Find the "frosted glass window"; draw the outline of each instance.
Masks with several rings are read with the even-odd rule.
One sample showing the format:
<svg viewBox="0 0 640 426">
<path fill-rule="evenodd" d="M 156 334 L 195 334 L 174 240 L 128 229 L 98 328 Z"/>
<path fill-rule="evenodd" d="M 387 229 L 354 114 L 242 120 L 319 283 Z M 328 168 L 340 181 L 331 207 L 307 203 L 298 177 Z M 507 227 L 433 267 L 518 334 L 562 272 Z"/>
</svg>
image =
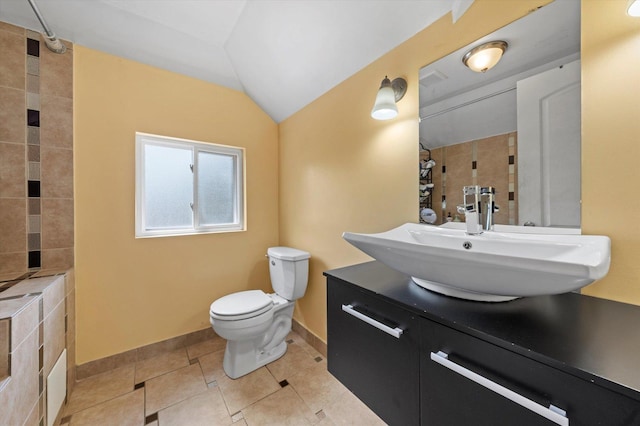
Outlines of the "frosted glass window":
<svg viewBox="0 0 640 426">
<path fill-rule="evenodd" d="M 244 208 L 244 150 L 240 148 L 139 133 L 136 133 L 136 237 L 151 237 L 216 232 L 240 231 L 245 229 Z"/>
<path fill-rule="evenodd" d="M 198 211 L 200 224 L 220 224 L 231 223 L 235 220 L 236 214 L 235 208 L 236 202 L 235 198 L 236 194 L 235 182 L 236 168 L 234 156 L 200 151 L 198 155 Z"/>
<path fill-rule="evenodd" d="M 144 196 L 145 225 L 149 229 L 180 228 L 193 228 L 193 216 L 191 206 L 193 199 L 193 177 L 191 169 L 193 162 L 191 149 L 153 145 L 149 144 L 144 147 L 144 173 Z"/>
</svg>

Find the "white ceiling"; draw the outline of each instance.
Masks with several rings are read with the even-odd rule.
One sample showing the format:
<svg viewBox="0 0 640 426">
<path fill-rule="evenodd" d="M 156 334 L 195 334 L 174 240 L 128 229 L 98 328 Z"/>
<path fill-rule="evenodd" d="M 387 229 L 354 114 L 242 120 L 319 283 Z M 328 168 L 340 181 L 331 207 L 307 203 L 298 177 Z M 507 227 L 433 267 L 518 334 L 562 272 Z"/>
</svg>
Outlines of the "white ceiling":
<svg viewBox="0 0 640 426">
<path fill-rule="evenodd" d="M 244 92 L 277 122 L 282 121 L 361 69 L 452 10 L 454 18 L 460 16 L 474 0 L 154 0 L 36 0 L 45 20 L 57 36 L 81 45 L 200 79 Z M 41 27 L 26 0 L 1 0 L 0 5 L 0 20 L 41 32 Z"/>
</svg>

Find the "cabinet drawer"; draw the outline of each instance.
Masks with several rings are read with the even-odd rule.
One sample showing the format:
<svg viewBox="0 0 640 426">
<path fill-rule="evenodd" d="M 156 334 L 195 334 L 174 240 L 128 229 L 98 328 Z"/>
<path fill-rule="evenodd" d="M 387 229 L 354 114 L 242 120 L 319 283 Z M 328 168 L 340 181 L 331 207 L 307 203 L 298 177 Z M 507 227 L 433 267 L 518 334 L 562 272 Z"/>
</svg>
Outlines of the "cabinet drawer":
<svg viewBox="0 0 640 426">
<path fill-rule="evenodd" d="M 640 403 L 627 397 L 546 365 L 430 320 L 421 319 L 421 408 L 423 425 L 514 425 L 549 425 L 558 424 L 531 410 L 536 409 L 548 414 L 547 408 L 551 405 L 565 411 L 568 425 L 600 425 L 607 426 L 640 424 Z M 522 406 L 527 402 L 531 403 L 529 409 Z M 444 357 L 450 362 L 441 362 Z M 506 394 L 499 394 L 506 389 Z M 513 398 L 521 403 L 513 402 Z"/>
<path fill-rule="evenodd" d="M 409 312 L 346 283 L 329 278 L 327 292 L 328 370 L 387 423 L 393 425 L 419 425 L 419 320 Z"/>
</svg>

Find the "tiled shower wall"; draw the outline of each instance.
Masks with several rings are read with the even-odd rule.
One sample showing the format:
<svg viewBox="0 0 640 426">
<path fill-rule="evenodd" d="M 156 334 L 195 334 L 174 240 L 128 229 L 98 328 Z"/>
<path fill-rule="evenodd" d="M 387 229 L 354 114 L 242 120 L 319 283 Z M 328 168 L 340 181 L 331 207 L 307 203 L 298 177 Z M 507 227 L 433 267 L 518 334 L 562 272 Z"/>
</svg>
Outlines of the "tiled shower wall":
<svg viewBox="0 0 640 426">
<path fill-rule="evenodd" d="M 496 203 L 501 209 L 494 215 L 495 223 L 506 224 L 518 224 L 517 187 L 517 132 L 504 134 L 430 150 L 432 157 L 436 162 L 436 166 L 433 171 L 433 208 L 438 216 L 438 223 L 445 223 L 449 214 L 453 219 L 457 215 L 456 206 L 463 203 L 463 197 L 462 192 L 463 186 L 475 185 L 484 186 L 493 186 L 496 191 Z M 464 222 L 464 217 L 457 217 Z"/>
<path fill-rule="evenodd" d="M 73 56 L 72 45 L 66 42 L 67 52 L 61 55 L 49 52 L 38 33 L 0 21 L 0 282 L 14 279 L 41 270 L 65 270 L 73 266 L 73 85 L 72 78 Z"/>
</svg>

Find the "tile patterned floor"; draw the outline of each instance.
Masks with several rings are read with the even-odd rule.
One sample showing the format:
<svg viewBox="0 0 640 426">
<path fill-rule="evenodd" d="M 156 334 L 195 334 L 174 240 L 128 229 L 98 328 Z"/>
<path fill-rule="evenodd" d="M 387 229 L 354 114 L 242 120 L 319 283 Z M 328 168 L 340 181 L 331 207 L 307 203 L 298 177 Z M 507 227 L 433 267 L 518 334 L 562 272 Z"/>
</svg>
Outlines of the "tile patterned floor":
<svg viewBox="0 0 640 426">
<path fill-rule="evenodd" d="M 292 331 L 287 338 L 288 350 L 282 358 L 243 377 L 233 380 L 226 376 L 222 368 L 225 341 L 217 337 L 180 349 L 169 352 L 105 373 L 93 376 L 79 382 L 70 396 L 60 425 L 169 426 L 229 425 L 239 426 L 297 425 L 385 425 L 382 421 L 328 372 L 326 359 Z"/>
</svg>

